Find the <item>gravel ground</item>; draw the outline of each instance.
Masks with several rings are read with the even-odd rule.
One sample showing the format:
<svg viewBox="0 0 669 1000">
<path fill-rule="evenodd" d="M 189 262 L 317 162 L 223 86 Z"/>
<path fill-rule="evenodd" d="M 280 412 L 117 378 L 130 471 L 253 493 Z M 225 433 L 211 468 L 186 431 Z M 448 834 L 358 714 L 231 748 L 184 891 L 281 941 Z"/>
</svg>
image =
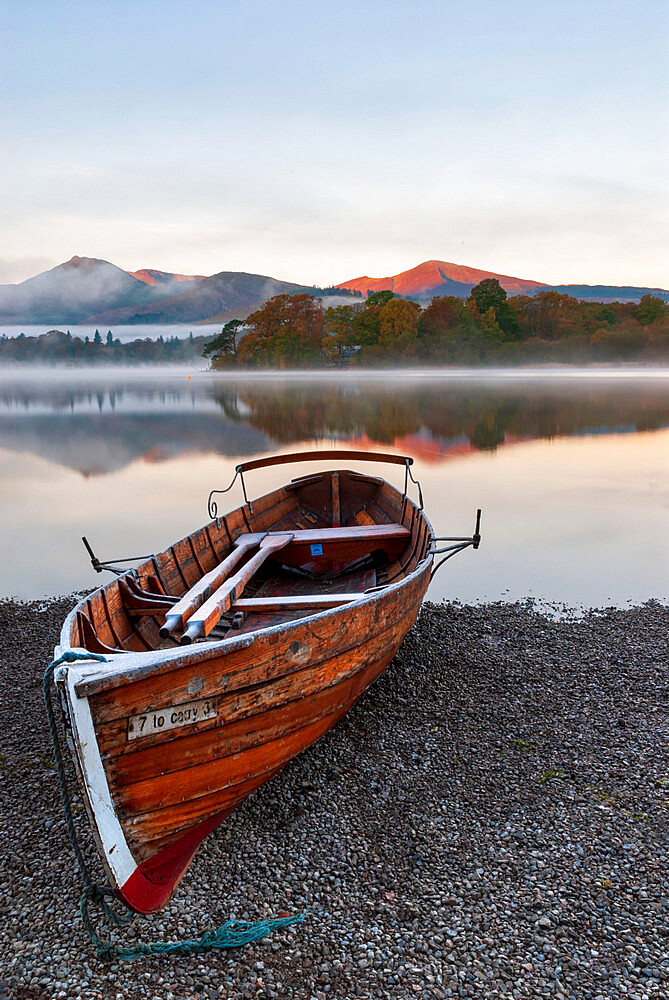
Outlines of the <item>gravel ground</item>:
<svg viewBox="0 0 669 1000">
<path fill-rule="evenodd" d="M 337 728 L 253 796 L 202 848 L 169 909 L 153 919 L 138 919 L 120 941 L 196 936 L 231 917 L 257 919 L 300 909 L 309 897 L 310 919 L 237 951 L 188 956 L 166 956 L 105 966 L 96 958 L 78 917 L 79 881 L 62 817 L 40 690 L 42 673 L 71 598 L 31 604 L 0 603 L 0 851 L 0 998 L 126 998 L 368 998 L 559 997 L 648 999 L 667 995 L 666 818 L 668 775 L 663 773 L 662 700 L 668 662 L 669 611 L 657 603 L 554 620 L 523 604 L 426 606 L 392 666 Z M 80 808 L 77 819 L 91 849 Z"/>
</svg>

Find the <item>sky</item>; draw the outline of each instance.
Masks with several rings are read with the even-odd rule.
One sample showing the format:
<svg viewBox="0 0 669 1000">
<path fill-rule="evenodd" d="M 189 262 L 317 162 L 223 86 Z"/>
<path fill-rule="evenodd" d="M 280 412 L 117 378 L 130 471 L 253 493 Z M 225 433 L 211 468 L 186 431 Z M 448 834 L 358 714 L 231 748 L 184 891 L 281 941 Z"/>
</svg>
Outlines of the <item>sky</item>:
<svg viewBox="0 0 669 1000">
<path fill-rule="evenodd" d="M 664 0 L 518 0 L 332 2 L 109 0 L 103 4 L 69 0 L 0 0 L 0 282 L 17 282 L 76 255 L 100 257 L 131 271 L 144 267 L 200 274 L 239 270 L 324 286 L 361 275 L 384 277 L 433 258 L 551 283 L 609 283 L 669 287 L 669 4 Z"/>
</svg>

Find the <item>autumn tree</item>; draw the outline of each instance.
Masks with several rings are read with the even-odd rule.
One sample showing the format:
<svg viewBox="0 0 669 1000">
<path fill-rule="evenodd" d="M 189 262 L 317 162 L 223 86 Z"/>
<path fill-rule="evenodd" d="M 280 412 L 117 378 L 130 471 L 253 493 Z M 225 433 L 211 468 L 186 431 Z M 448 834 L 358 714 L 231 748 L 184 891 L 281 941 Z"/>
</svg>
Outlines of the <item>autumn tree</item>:
<svg viewBox="0 0 669 1000">
<path fill-rule="evenodd" d="M 497 279 L 493 278 L 488 278 L 483 280 L 472 289 L 470 296 L 481 315 L 485 314 L 491 307 L 496 313 L 506 301 L 507 297 L 506 291 L 502 287 Z"/>
<path fill-rule="evenodd" d="M 239 344 L 238 359 L 241 364 L 257 367 L 307 367 L 320 363 L 322 356 L 322 346 L 325 333 L 325 322 L 322 301 L 307 294 L 280 294 L 272 298 L 261 308 L 247 317 L 245 324 L 249 331 Z"/>
<path fill-rule="evenodd" d="M 552 341 L 586 332 L 590 333 L 596 328 L 607 322 L 606 312 L 599 309 L 593 312 L 591 321 L 586 314 L 587 305 L 566 294 L 551 290 L 544 290 L 531 297 L 519 297 L 521 309 L 517 316 L 525 338 L 533 337 Z"/>
<path fill-rule="evenodd" d="M 354 307 L 345 305 L 340 305 L 327 308 L 325 312 L 325 325 L 328 336 L 324 339 L 323 348 L 325 359 L 339 365 L 350 351 L 355 347 L 354 318 Z"/>
<path fill-rule="evenodd" d="M 374 309 L 382 307 L 397 296 L 395 294 L 392 290 L 381 290 L 379 291 L 370 293 L 367 298 L 365 305 L 367 309 Z"/>
<path fill-rule="evenodd" d="M 384 290 L 377 292 L 371 293 L 367 298 L 362 308 L 355 311 L 353 322 L 354 340 L 356 345 L 365 348 L 378 343 L 380 334 L 379 322 L 381 309 L 395 297 L 393 292 L 389 290 Z"/>
<path fill-rule="evenodd" d="M 478 329 L 473 316 L 463 300 L 454 296 L 435 297 L 422 313 L 419 319 L 419 349 L 422 356 L 431 361 L 451 361 L 461 356 L 464 350 L 469 360 L 471 353 L 470 341 Z"/>
<path fill-rule="evenodd" d="M 659 297 L 645 294 L 641 298 L 635 312 L 636 319 L 644 325 L 649 325 L 657 322 L 669 316 L 669 305 Z"/>
<path fill-rule="evenodd" d="M 608 328 L 598 330 L 591 336 L 591 343 L 597 347 L 597 355 L 604 360 L 630 360 L 642 354 L 647 342 L 646 333 L 638 321 L 633 319 L 627 319 Z"/>
<path fill-rule="evenodd" d="M 407 358 L 412 356 L 416 353 L 419 316 L 421 311 L 418 303 L 401 298 L 393 298 L 385 303 L 379 310 L 379 345 L 387 355 L 402 358 Z"/>
<path fill-rule="evenodd" d="M 432 298 L 430 305 L 423 311 L 420 320 L 420 332 L 425 337 L 440 338 L 469 319 L 463 300 L 454 296 L 441 296 Z"/>
</svg>

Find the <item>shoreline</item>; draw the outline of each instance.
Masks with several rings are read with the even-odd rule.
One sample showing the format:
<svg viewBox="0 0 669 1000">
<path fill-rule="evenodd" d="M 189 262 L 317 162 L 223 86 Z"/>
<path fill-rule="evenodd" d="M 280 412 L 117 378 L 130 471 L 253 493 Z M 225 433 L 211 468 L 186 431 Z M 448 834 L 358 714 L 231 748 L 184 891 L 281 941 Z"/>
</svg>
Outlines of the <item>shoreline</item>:
<svg viewBox="0 0 669 1000">
<path fill-rule="evenodd" d="M 363 366 L 283 369 L 279 368 L 245 368 L 215 369 L 211 367 L 195 367 L 203 361 L 199 357 L 192 362 L 149 361 L 123 365 L 112 362 L 101 362 L 93 364 L 46 363 L 33 361 L 0 364 L 0 377 L 21 373 L 60 372 L 71 374 L 126 374 L 132 372 L 166 374 L 192 374 L 210 376 L 220 380 L 252 379 L 256 380 L 275 379 L 344 378 L 371 379 L 404 377 L 423 378 L 428 377 L 439 378 L 445 375 L 463 378 L 484 378 L 603 377 L 621 377 L 638 375 L 669 378 L 669 363 L 647 362 L 594 362 L 590 364 L 574 363 L 517 364 L 501 365 L 483 364 L 476 366 L 459 365 L 367 368 Z"/>
<path fill-rule="evenodd" d="M 103 965 L 96 959 L 78 917 L 79 877 L 66 833 L 41 698 L 41 678 L 72 596 L 28 602 L 0 600 L 0 707 L 5 723 L 0 745 L 0 955 L 0 997 L 135 998 L 277 998 L 289 1000 L 386 996 L 401 998 L 604 997 L 659 998 L 668 985 L 661 964 L 661 882 L 669 864 L 661 830 L 667 799 L 660 715 L 664 669 L 669 661 L 669 608 L 653 600 L 637 607 L 591 609 L 579 617 L 553 619 L 524 603 L 426 605 L 394 662 L 338 726 L 256 793 L 206 842 L 167 909 L 121 933 L 122 941 L 192 938 L 230 918 L 257 920 L 310 905 L 309 920 L 240 950 Z M 74 810 L 87 856 L 101 876 L 82 812 Z"/>
</svg>

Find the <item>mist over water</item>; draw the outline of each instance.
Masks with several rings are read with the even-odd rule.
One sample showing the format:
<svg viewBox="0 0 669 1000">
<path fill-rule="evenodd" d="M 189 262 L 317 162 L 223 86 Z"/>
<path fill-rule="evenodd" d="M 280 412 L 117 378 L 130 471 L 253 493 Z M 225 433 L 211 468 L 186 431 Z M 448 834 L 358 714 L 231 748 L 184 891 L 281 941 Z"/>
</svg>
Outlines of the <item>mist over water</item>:
<svg viewBox="0 0 669 1000">
<path fill-rule="evenodd" d="M 428 514 L 438 535 L 470 534 L 476 506 L 482 506 L 484 542 L 477 553 L 468 552 L 449 562 L 436 577 L 429 596 L 470 601 L 531 597 L 570 604 L 600 605 L 669 597 L 669 371 L 605 371 L 341 373 L 230 376 L 156 369 L 0 371 L 0 513 L 6 533 L 0 592 L 29 598 L 97 584 L 79 539 L 86 533 L 99 555 L 110 558 L 161 550 L 205 521 L 208 490 L 229 484 L 236 463 L 250 456 L 338 445 L 414 455 Z M 252 473 L 248 479 L 250 495 L 260 495 L 310 467 L 298 466 Z M 361 464 L 360 469 L 393 478 L 383 467 Z M 226 510 L 239 505 L 241 496 L 231 492 Z"/>
</svg>

